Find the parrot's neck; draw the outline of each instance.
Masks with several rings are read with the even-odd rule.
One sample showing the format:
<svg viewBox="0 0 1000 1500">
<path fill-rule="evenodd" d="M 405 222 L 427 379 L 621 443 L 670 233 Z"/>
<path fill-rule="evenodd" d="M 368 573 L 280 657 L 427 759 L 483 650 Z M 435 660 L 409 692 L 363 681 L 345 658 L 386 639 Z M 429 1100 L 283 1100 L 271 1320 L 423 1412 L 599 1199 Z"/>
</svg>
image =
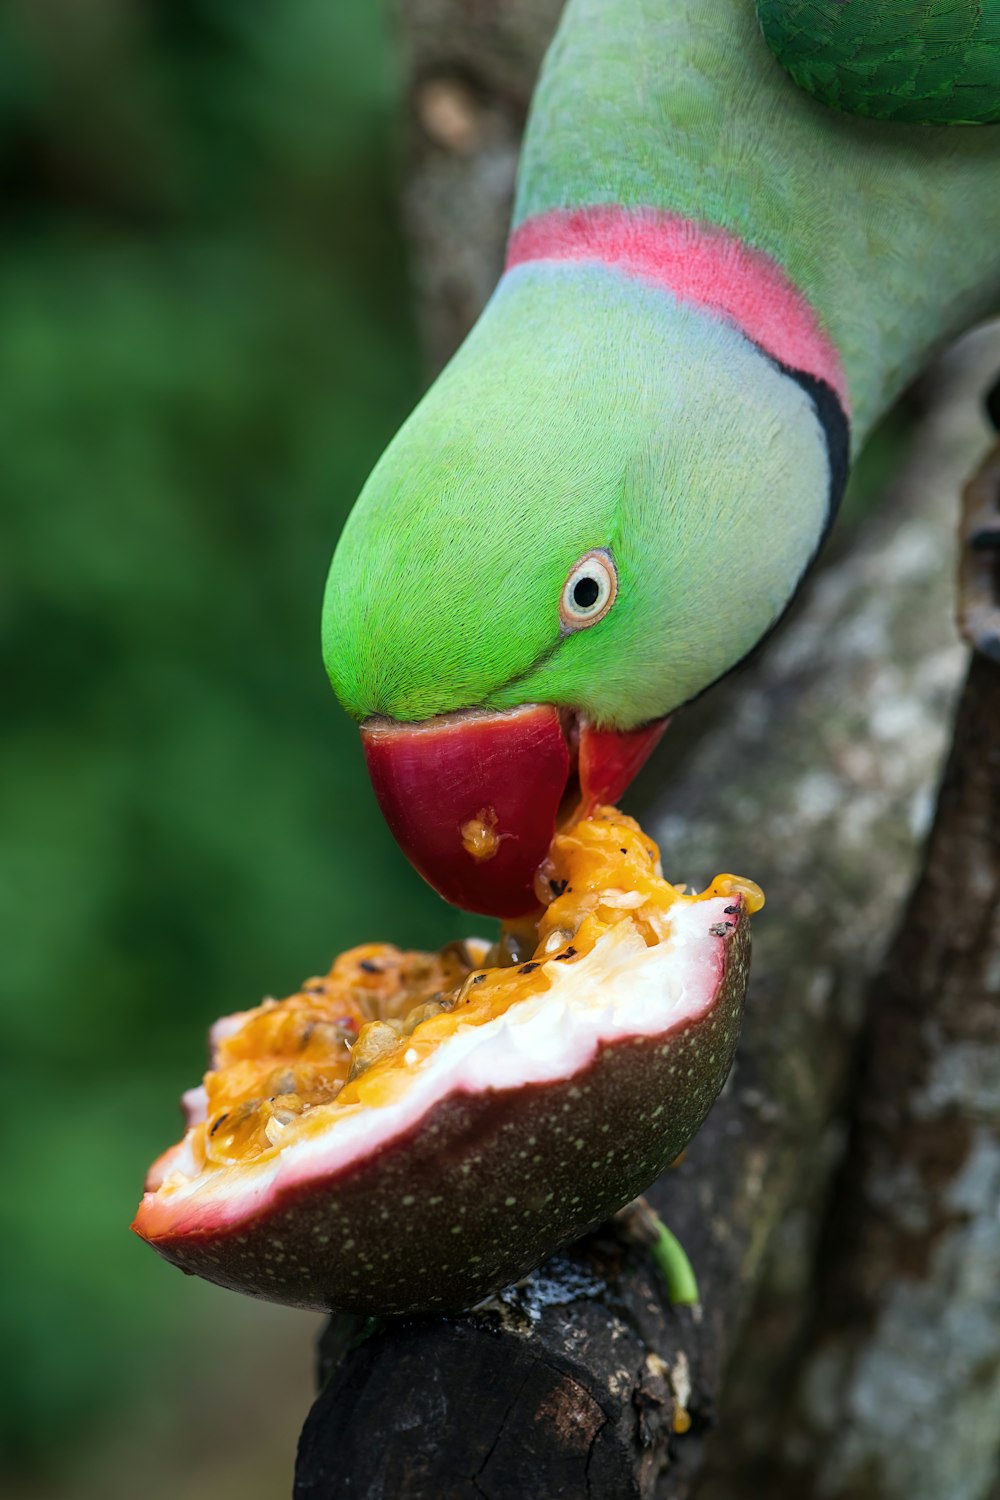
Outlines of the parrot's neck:
<svg viewBox="0 0 1000 1500">
<path fill-rule="evenodd" d="M 772 259 L 748 247 L 729 232 L 661 211 L 625 209 L 614 204 L 551 212 L 523 221 L 511 235 L 505 268 L 533 262 L 600 265 L 625 276 L 661 287 L 681 302 L 697 306 L 731 324 L 783 368 L 823 382 L 837 398 L 846 417 L 849 413 L 849 395 L 841 356 L 806 297 Z"/>
<path fill-rule="evenodd" d="M 790 339 L 799 370 L 805 342 L 814 369 L 852 409 L 855 436 L 860 439 L 937 345 L 1000 307 L 1000 145 L 995 131 L 970 127 L 900 127 L 838 114 L 799 91 L 767 51 L 747 0 L 569 0 L 535 97 L 522 159 L 512 251 L 516 260 L 532 234 L 560 229 L 559 211 L 599 206 L 629 210 L 632 224 L 660 224 L 658 247 L 642 246 L 643 268 L 632 268 L 731 320 L 783 363 Z M 606 243 L 586 252 L 628 271 L 622 246 Z"/>
</svg>

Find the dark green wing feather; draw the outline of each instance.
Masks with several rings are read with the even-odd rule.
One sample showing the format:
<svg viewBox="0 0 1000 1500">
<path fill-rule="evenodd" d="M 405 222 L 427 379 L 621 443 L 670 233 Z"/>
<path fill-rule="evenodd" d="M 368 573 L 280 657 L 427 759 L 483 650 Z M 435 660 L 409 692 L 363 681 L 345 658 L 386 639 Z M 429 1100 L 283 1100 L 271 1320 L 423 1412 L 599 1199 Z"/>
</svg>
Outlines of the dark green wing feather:
<svg viewBox="0 0 1000 1500">
<path fill-rule="evenodd" d="M 846 112 L 906 123 L 980 124 L 1000 122 L 1000 0 L 808 0 L 758 0 L 757 12 L 767 44 L 798 86 L 830 106 Z"/>
</svg>

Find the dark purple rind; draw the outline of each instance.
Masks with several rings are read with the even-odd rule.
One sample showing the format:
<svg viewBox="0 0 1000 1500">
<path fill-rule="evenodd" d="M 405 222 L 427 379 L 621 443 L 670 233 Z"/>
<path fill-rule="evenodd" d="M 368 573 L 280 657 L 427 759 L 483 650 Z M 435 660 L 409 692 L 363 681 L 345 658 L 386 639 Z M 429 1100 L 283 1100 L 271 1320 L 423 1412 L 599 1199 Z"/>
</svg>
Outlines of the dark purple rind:
<svg viewBox="0 0 1000 1500">
<path fill-rule="evenodd" d="M 724 937 L 723 972 L 711 1007 L 702 1017 L 655 1036 L 620 1040 L 605 1045 L 585 1068 L 565 1080 L 487 1093 L 449 1095 L 409 1132 L 332 1177 L 296 1185 L 254 1219 L 215 1234 L 193 1233 L 149 1240 L 161 1255 L 184 1270 L 246 1294 L 301 1307 L 376 1315 L 461 1310 L 525 1275 L 550 1253 L 615 1212 L 648 1187 L 697 1132 L 728 1076 L 738 1038 L 750 960 L 750 919 L 741 900 L 739 914 Z"/>
</svg>

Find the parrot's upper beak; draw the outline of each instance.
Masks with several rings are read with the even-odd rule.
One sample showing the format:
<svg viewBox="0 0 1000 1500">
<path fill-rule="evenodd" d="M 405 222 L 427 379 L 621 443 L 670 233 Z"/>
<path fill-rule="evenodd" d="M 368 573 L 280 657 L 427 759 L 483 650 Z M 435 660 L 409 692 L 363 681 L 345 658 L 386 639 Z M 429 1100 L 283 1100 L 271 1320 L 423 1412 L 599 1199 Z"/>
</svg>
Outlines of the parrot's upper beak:
<svg viewBox="0 0 1000 1500">
<path fill-rule="evenodd" d="M 618 800 L 652 750 L 669 721 L 664 718 L 630 731 L 597 730 L 580 717 L 549 704 L 530 704 L 505 712 L 464 711 L 410 724 L 372 717 L 361 725 L 364 752 L 378 802 L 394 836 L 415 868 L 446 900 L 466 910 L 506 918 L 527 915 L 541 904 L 534 877 L 547 853 L 560 817 Z"/>
</svg>

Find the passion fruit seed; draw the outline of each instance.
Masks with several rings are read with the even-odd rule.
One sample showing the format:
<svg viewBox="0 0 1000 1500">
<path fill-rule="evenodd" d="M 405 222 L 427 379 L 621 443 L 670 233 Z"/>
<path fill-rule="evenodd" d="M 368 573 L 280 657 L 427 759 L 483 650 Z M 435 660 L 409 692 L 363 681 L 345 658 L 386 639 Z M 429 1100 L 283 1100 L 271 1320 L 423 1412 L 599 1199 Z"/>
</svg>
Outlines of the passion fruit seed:
<svg viewBox="0 0 1000 1500">
<path fill-rule="evenodd" d="M 273 1112 L 264 1124 L 264 1134 L 269 1143 L 273 1146 L 277 1146 L 280 1142 L 288 1125 L 294 1122 L 301 1110 L 281 1109 Z"/>
<path fill-rule="evenodd" d="M 517 929 L 505 927 L 499 940 L 488 951 L 483 967 L 490 968 L 516 967 L 530 957 L 536 945 L 534 938 Z"/>
<path fill-rule="evenodd" d="M 207 1159 L 221 1163 L 239 1159 L 244 1153 L 248 1136 L 253 1134 L 259 1112 L 264 1101 L 260 1098 L 253 1098 L 244 1101 L 230 1110 L 224 1111 L 216 1117 L 207 1131 L 205 1144 Z"/>
<path fill-rule="evenodd" d="M 386 1020 L 373 1020 L 362 1027 L 352 1050 L 350 1068 L 347 1081 L 352 1082 L 388 1052 L 394 1048 L 403 1032 L 404 1024 L 402 1020 L 394 1018 Z"/>
<path fill-rule="evenodd" d="M 451 941 L 442 948 L 439 956 L 442 962 L 453 960 L 461 970 L 468 972 L 482 964 L 484 957 L 490 946 L 488 942 L 474 938 Z"/>
<path fill-rule="evenodd" d="M 357 1039 L 359 1024 L 357 1020 L 347 1017 L 333 1022 L 312 1018 L 307 1019 L 300 1035 L 300 1046 L 302 1051 L 311 1044 L 324 1051 L 335 1052 L 341 1048 L 351 1048 Z"/>
<path fill-rule="evenodd" d="M 547 955 L 555 953 L 560 949 L 571 942 L 576 932 L 568 928 L 556 928 L 549 935 L 544 942 L 542 951 Z"/>
<path fill-rule="evenodd" d="M 443 1013 L 452 1011 L 455 1007 L 457 997 L 453 995 L 449 997 L 440 995 L 420 1005 L 413 1007 L 406 1015 L 403 1026 L 403 1036 L 409 1036 L 424 1021 L 432 1017 Z"/>
<path fill-rule="evenodd" d="M 297 1080 L 295 1074 L 287 1067 L 279 1070 L 271 1076 L 269 1083 L 271 1091 L 270 1097 L 281 1095 L 294 1095 L 297 1091 Z"/>
</svg>

